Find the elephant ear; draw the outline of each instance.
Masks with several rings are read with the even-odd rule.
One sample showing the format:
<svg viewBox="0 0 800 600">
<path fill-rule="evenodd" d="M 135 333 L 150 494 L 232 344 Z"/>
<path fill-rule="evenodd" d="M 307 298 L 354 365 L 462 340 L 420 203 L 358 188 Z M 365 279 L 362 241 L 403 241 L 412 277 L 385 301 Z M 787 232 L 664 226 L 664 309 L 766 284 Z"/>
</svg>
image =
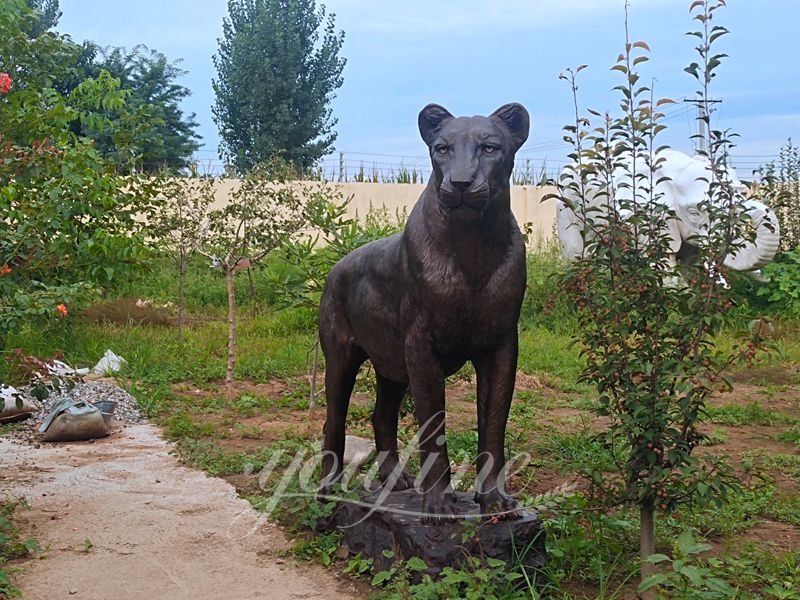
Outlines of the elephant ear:
<svg viewBox="0 0 800 600">
<path fill-rule="evenodd" d="M 426 145 L 430 147 L 444 124 L 453 119 L 454 117 L 446 108 L 434 103 L 426 105 L 419 114 L 418 119 L 418 125 L 421 136 Z"/>
</svg>

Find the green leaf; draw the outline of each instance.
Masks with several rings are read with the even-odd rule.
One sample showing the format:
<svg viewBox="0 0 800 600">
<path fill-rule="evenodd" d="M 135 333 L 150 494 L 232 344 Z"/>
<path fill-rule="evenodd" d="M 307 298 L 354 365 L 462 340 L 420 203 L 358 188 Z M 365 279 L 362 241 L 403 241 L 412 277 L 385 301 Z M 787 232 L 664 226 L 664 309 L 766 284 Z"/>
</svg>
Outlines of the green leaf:
<svg viewBox="0 0 800 600">
<path fill-rule="evenodd" d="M 666 574 L 660 573 L 656 573 L 649 576 L 643 580 L 640 584 L 637 589 L 638 592 L 643 592 L 648 590 L 652 588 L 663 584 L 669 581 L 669 579 Z"/>
<path fill-rule="evenodd" d="M 653 564 L 658 564 L 658 563 L 670 560 L 670 557 L 664 554 L 654 553 L 656 554 L 652 554 L 645 559 L 646 562 Z"/>
<path fill-rule="evenodd" d="M 428 567 L 424 561 L 418 557 L 411 557 L 405 564 L 408 569 L 419 572 L 422 571 L 427 571 Z"/>
<path fill-rule="evenodd" d="M 372 578 L 371 585 L 376 586 L 380 586 L 386 582 L 387 582 L 393 577 L 394 573 L 391 571 L 380 571 Z"/>
</svg>

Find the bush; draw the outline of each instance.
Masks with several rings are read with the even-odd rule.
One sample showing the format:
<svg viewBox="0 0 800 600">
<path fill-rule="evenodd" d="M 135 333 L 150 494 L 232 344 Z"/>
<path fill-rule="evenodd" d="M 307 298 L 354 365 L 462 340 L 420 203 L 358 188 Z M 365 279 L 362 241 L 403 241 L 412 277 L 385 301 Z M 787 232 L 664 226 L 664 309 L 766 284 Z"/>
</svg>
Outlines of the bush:
<svg viewBox="0 0 800 600">
<path fill-rule="evenodd" d="M 73 134 L 76 123 L 122 134 L 120 127 L 96 113 L 97 107 L 111 108 L 124 106 L 126 94 L 107 72 L 81 82 L 66 96 L 51 87 L 54 76 L 63 75 L 74 45 L 48 32 L 29 38 L 30 24 L 36 17 L 23 0 L 5 1 L 0 18 L 0 123 L 4 124 L 0 141 L 0 261 L 0 352 L 9 333 L 19 330 L 23 323 L 45 326 L 66 318 L 73 306 L 85 304 L 98 293 L 100 288 L 143 262 L 145 255 L 137 214 L 149 210 L 156 183 L 133 176 L 124 177 L 115 172 L 114 166 L 101 156 L 91 141 Z"/>
<path fill-rule="evenodd" d="M 781 238 L 780 253 L 788 253 L 800 245 L 800 148 L 794 145 L 791 139 L 780 149 L 777 164 L 773 161 L 761 169 L 762 182 L 757 192 L 764 197 L 768 204 L 774 209 L 779 220 L 781 231 Z"/>
<path fill-rule="evenodd" d="M 770 264 L 765 267 L 764 272 L 770 279 L 769 283 L 758 290 L 758 295 L 766 298 L 773 307 L 795 318 L 800 318 L 800 245 L 783 255 L 781 260 Z"/>
</svg>

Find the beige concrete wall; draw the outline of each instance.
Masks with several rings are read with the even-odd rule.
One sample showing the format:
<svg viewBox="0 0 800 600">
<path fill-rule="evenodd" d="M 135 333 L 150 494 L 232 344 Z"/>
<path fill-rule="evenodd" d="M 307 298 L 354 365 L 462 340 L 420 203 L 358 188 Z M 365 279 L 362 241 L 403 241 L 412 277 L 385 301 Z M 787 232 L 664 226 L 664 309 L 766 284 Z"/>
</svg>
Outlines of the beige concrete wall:
<svg viewBox="0 0 800 600">
<path fill-rule="evenodd" d="M 363 218 L 371 208 L 386 208 L 390 213 L 410 211 L 424 190 L 425 184 L 405 184 L 348 182 L 346 183 L 329 183 L 341 191 L 343 198 L 353 197 L 347 209 L 350 216 Z M 542 202 L 543 196 L 554 191 L 553 187 L 529 186 L 512 186 L 511 202 L 514 215 L 521 228 L 525 228 L 526 224 L 530 224 L 531 231 L 530 244 L 534 247 L 554 241 L 556 210 L 555 201 L 551 199 Z M 226 179 L 217 181 L 214 207 L 223 206 L 238 184 L 238 180 Z M 318 186 L 319 182 L 309 182 L 301 185 Z"/>
</svg>

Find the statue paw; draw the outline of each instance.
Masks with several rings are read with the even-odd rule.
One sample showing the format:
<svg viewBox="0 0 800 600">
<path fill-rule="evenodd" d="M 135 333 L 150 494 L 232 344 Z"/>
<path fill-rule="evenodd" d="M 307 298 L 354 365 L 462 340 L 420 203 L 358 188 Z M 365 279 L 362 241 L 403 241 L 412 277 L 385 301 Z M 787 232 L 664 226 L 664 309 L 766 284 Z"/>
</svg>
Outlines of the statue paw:
<svg viewBox="0 0 800 600">
<path fill-rule="evenodd" d="M 317 496 L 317 500 L 322 503 L 336 500 L 335 491 L 339 478 L 324 478 L 318 489 Z"/>
<path fill-rule="evenodd" d="M 510 496 L 496 489 L 487 493 L 475 493 L 475 501 L 480 505 L 481 513 L 484 517 L 499 520 L 515 520 L 522 517 L 522 512 L 517 502 Z"/>
<path fill-rule="evenodd" d="M 392 473 L 385 477 L 380 477 L 383 485 L 389 486 L 391 491 L 400 491 L 415 488 L 415 479 L 406 470 L 402 470 L 397 473 Z"/>
<path fill-rule="evenodd" d="M 428 494 L 423 497 L 421 522 L 427 524 L 434 524 L 451 523 L 459 521 L 461 518 L 456 509 L 455 497 L 452 493 L 436 494 L 437 495 Z"/>
</svg>

